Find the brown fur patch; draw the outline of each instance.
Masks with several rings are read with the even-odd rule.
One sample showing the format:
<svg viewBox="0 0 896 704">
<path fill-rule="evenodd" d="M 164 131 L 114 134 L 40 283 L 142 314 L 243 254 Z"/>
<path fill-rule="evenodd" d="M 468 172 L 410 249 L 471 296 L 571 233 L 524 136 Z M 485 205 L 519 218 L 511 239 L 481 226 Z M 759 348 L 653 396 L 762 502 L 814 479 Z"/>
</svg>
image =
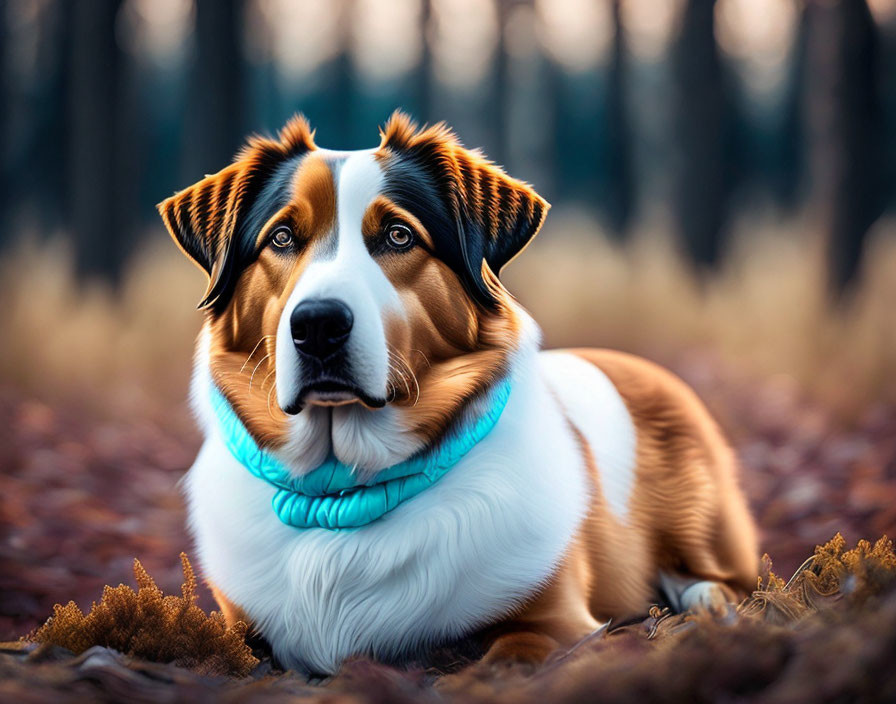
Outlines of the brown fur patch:
<svg viewBox="0 0 896 704">
<path fill-rule="evenodd" d="M 506 371 L 510 355 L 519 343 L 519 321 L 509 302 L 508 294 L 500 287 L 502 305 L 496 310 L 486 310 L 474 303 L 451 268 L 420 246 L 403 253 L 389 253 L 380 258 L 380 266 L 402 300 L 405 316 L 389 318 L 386 335 L 390 358 L 390 384 L 394 405 L 400 408 L 404 425 L 429 443 L 437 442 L 467 403 L 483 393 Z"/>
<path fill-rule="evenodd" d="M 247 211 L 260 192 L 266 180 L 284 160 L 296 155 L 316 149 L 313 140 L 313 133 L 304 117 L 297 115 L 290 120 L 279 133 L 279 141 L 254 135 L 238 154 L 233 164 L 164 200 L 157 207 L 169 232 L 177 244 L 188 257 L 209 275 L 209 285 L 199 307 L 212 306 L 222 293 L 234 266 L 232 239 Z"/>
<path fill-rule="evenodd" d="M 705 579 L 719 581 L 743 591 L 753 588 L 758 566 L 758 552 L 755 526 L 738 483 L 738 467 L 733 453 L 717 425 L 695 393 L 682 381 L 669 372 L 650 362 L 624 353 L 607 350 L 572 350 L 600 368 L 615 385 L 629 409 L 637 434 L 636 476 L 630 504 L 630 524 L 645 527 L 649 541 L 649 552 L 658 569 L 681 572 Z"/>
<path fill-rule="evenodd" d="M 434 239 L 417 219 L 384 197 L 373 204 L 365 217 L 365 235 L 373 238 L 387 216 L 394 216 L 410 226 L 425 245 L 403 254 L 382 256 L 381 266 L 405 305 L 407 321 L 391 320 L 386 333 L 394 363 L 393 384 L 396 405 L 402 406 L 405 425 L 431 443 L 439 438 L 468 402 L 482 393 L 506 372 L 510 355 L 519 343 L 520 325 L 509 294 L 497 278 L 497 271 L 526 245 L 540 227 L 549 206 L 529 185 L 510 177 L 479 153 L 465 149 L 444 123 L 421 129 L 405 115 L 396 111 L 381 132 L 382 140 L 377 156 L 387 169 L 389 161 L 396 154 L 410 155 L 426 165 L 428 172 L 443 189 L 443 196 L 456 221 L 475 224 L 466 230 L 480 232 L 485 236 L 480 276 L 495 305 L 488 311 L 471 298 L 455 271 L 433 255 Z"/>
<path fill-rule="evenodd" d="M 511 310 L 497 314 L 485 311 L 472 304 L 453 272 L 445 264 L 421 251 L 415 255 L 416 262 L 394 262 L 383 267 L 402 300 L 408 317 L 403 320 L 391 319 L 387 334 L 393 365 L 394 404 L 402 409 L 402 417 L 407 428 L 431 442 L 436 441 L 456 417 L 464 405 L 484 392 L 506 371 L 510 355 L 519 342 L 518 320 Z"/>
<path fill-rule="evenodd" d="M 227 306 L 220 315 L 210 318 L 207 324 L 211 334 L 211 372 L 216 383 L 261 446 L 275 446 L 283 442 L 287 418 L 276 402 L 275 345 L 277 327 L 287 299 L 308 262 L 315 243 L 329 235 L 335 223 L 335 189 L 332 172 L 324 159 L 310 154 L 300 165 L 293 180 L 293 195 L 289 203 L 264 226 L 259 236 L 260 243 L 273 228 L 283 224 L 290 226 L 298 242 L 297 252 L 283 255 L 267 247 L 262 249 L 257 259 L 243 271 Z"/>
<path fill-rule="evenodd" d="M 571 430 L 579 443 L 593 491 L 591 508 L 571 546 L 548 585 L 517 614 L 491 632 L 515 634 L 513 638 L 493 641 L 499 655 L 508 650 L 514 659 L 534 657 L 544 648 L 537 640 L 526 654 L 527 640 L 518 633 L 538 633 L 568 647 L 594 628 L 598 620 L 623 619 L 645 611 L 656 594 L 659 570 L 719 582 L 743 595 L 754 587 L 758 568 L 758 552 L 754 525 L 738 486 L 733 454 L 700 400 L 686 385 L 670 373 L 642 359 L 609 350 L 579 349 L 571 351 L 599 368 L 612 380 L 630 411 L 637 433 L 636 477 L 626 518 L 617 518 L 602 496 L 599 470 L 583 433 L 570 422 Z"/>
<path fill-rule="evenodd" d="M 497 274 L 526 247 L 541 227 L 550 205 L 529 184 L 509 176 L 479 151 L 465 149 L 444 122 L 421 128 L 406 115 L 396 110 L 381 131 L 381 145 L 376 157 L 385 162 L 394 153 L 412 154 L 427 165 L 440 183 L 451 184 L 444 194 L 457 219 L 474 224 L 474 229 L 485 236 L 482 249 L 489 267 Z"/>
<path fill-rule="evenodd" d="M 233 627 L 237 622 L 242 622 L 248 626 L 252 626 L 244 611 L 241 607 L 237 606 L 230 600 L 226 596 L 216 585 L 211 582 L 207 582 L 211 592 L 223 616 L 228 627 Z"/>
</svg>

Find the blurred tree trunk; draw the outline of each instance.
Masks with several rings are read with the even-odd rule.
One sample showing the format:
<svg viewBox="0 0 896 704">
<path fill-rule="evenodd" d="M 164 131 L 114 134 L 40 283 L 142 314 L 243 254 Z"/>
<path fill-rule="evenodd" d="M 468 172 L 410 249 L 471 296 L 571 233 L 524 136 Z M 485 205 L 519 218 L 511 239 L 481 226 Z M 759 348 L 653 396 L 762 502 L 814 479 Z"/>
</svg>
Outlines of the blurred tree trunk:
<svg viewBox="0 0 896 704">
<path fill-rule="evenodd" d="M 808 27 L 807 48 L 808 69 L 805 86 L 805 111 L 808 121 L 810 208 L 825 238 L 828 250 L 828 274 L 831 293 L 836 296 L 843 294 L 857 273 L 868 229 L 882 212 L 885 200 L 882 185 L 883 124 L 878 91 L 878 44 L 877 31 L 865 0 L 809 0 L 806 6 Z"/>
<path fill-rule="evenodd" d="M 126 206 L 119 197 L 120 186 L 129 176 L 121 170 L 119 159 L 120 149 L 125 146 L 118 143 L 120 114 L 122 105 L 121 80 L 122 54 L 116 42 L 115 23 L 122 0 L 92 0 L 92 2 L 72 2 L 71 51 L 69 58 L 69 113 L 70 119 L 68 172 L 70 224 L 76 251 L 76 269 L 81 277 L 100 275 L 114 280 L 119 276 L 126 253 Z"/>
<path fill-rule="evenodd" d="M 675 100 L 672 107 L 675 156 L 672 168 L 672 206 L 679 234 L 691 256 L 699 265 L 712 266 L 719 260 L 730 184 L 730 173 L 727 161 L 728 133 L 728 105 L 721 63 L 714 35 L 714 14 L 715 0 L 687 0 L 684 6 L 680 32 L 671 50 L 672 94 Z"/>
<path fill-rule="evenodd" d="M 326 81 L 327 89 L 330 94 L 329 122 L 331 123 L 332 145 L 338 149 L 353 149 L 366 146 L 369 138 L 369 126 L 361 124 L 361 120 L 355 120 L 356 101 L 354 99 L 355 87 L 355 73 L 350 51 L 352 23 L 355 19 L 353 3 L 349 0 L 332 3 L 333 11 L 338 14 L 339 40 L 340 50 L 329 68 L 333 76 Z"/>
<path fill-rule="evenodd" d="M 795 208 L 804 194 L 806 138 L 806 120 L 803 89 L 807 78 L 808 13 L 803 5 L 799 19 L 795 38 L 790 55 L 778 142 L 778 152 L 780 156 L 780 166 L 776 174 L 777 180 L 772 185 L 775 193 L 783 206 L 790 209 Z"/>
<path fill-rule="evenodd" d="M 631 163 L 631 149 L 630 120 L 627 112 L 625 87 L 628 81 L 627 60 L 624 35 L 621 21 L 620 0 L 613 0 L 612 9 L 614 33 L 607 88 L 607 170 L 609 178 L 607 185 L 606 208 L 611 228 L 620 238 L 624 235 L 632 215 L 633 185 Z"/>
<path fill-rule="evenodd" d="M 0 248 L 10 239 L 11 218 L 9 213 L 11 180 L 10 175 L 10 162 L 11 158 L 9 140 L 9 126 L 13 92 L 12 88 L 8 54 L 8 29 L 6 20 L 8 10 L 6 0 L 0 0 Z"/>
<path fill-rule="evenodd" d="M 242 34 L 244 23 L 244 0 L 196 0 L 196 55 L 191 78 L 190 109 L 186 150 L 187 181 L 191 183 L 205 174 L 216 172 L 228 164 L 242 142 L 245 128 L 245 100 Z"/>
<path fill-rule="evenodd" d="M 490 113 L 489 118 L 492 135 L 491 142 L 492 146 L 488 156 L 498 164 L 506 165 L 507 159 L 506 126 L 506 116 L 508 97 L 507 85 L 508 79 L 508 61 L 506 37 L 509 17 L 518 0 L 497 0 L 496 9 L 496 32 L 492 73 L 492 95 L 489 107 Z"/>
<path fill-rule="evenodd" d="M 416 69 L 416 99 L 417 109 L 415 117 L 421 122 L 431 122 L 432 98 L 433 67 L 431 42 L 432 36 L 432 0 L 422 0 L 421 7 L 420 23 L 422 38 L 421 57 Z"/>
<path fill-rule="evenodd" d="M 334 61 L 333 66 L 335 77 L 331 85 L 333 102 L 332 103 L 331 120 L 336 132 L 334 147 L 340 149 L 355 149 L 366 145 L 364 141 L 359 141 L 360 136 L 355 134 L 355 129 L 361 127 L 354 119 L 355 102 L 354 97 L 354 69 L 348 47 L 347 42 L 343 40 L 342 49 Z M 369 131 L 365 131 L 364 137 L 369 137 Z"/>
<path fill-rule="evenodd" d="M 509 20 L 515 27 L 514 44 L 508 44 L 505 120 L 505 165 L 510 173 L 524 180 L 532 182 L 538 192 L 550 200 L 555 197 L 554 172 L 556 156 L 558 152 L 555 125 L 559 92 L 555 82 L 556 72 L 537 41 L 536 12 L 530 3 L 518 3 L 511 11 Z"/>
<path fill-rule="evenodd" d="M 880 97 L 883 116 L 884 147 L 884 171 L 882 183 L 882 189 L 885 196 L 885 207 L 891 211 L 896 207 L 896 81 L 891 79 L 896 73 L 896 14 L 892 14 L 884 24 L 879 24 L 880 64 L 878 68 L 878 74 L 881 93 Z"/>
<path fill-rule="evenodd" d="M 75 10 L 73 2 L 61 2 L 45 6 L 38 43 L 37 70 L 41 78 L 37 83 L 37 91 L 24 109 L 27 116 L 26 135 L 21 144 L 15 173 L 28 174 L 28 180 L 18 186 L 20 193 L 31 200 L 29 206 L 36 209 L 35 220 L 42 232 L 50 232 L 62 224 L 68 225 L 73 212 L 72 193 L 69 163 L 72 151 L 71 86 L 73 79 L 71 65 L 74 37 L 73 27 Z"/>
</svg>

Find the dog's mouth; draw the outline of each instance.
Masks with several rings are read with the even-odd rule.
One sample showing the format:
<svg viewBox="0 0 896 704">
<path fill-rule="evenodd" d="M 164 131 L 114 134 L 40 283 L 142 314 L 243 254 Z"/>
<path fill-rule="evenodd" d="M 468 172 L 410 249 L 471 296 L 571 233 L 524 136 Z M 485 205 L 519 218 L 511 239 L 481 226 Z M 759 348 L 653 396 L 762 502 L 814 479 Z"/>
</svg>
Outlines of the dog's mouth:
<svg viewBox="0 0 896 704">
<path fill-rule="evenodd" d="M 359 403 L 370 409 L 376 409 L 384 407 L 388 399 L 373 397 L 354 383 L 340 378 L 323 377 L 303 385 L 296 397 L 295 401 L 283 409 L 287 414 L 294 415 L 298 414 L 307 406 L 333 407 Z"/>
</svg>

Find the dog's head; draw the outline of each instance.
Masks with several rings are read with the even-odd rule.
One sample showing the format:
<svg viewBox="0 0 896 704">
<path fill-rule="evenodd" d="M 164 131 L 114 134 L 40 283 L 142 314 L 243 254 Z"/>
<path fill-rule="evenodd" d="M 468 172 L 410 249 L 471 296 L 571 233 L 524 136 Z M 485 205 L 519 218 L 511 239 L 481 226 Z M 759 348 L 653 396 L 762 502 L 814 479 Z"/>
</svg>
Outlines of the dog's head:
<svg viewBox="0 0 896 704">
<path fill-rule="evenodd" d="M 307 122 L 299 116 L 286 125 L 276 139 L 252 138 L 231 165 L 159 204 L 163 220 L 180 247 L 210 278 L 200 308 L 206 310 L 210 374 L 260 444 L 290 452 L 311 467 L 332 450 L 340 460 L 374 470 L 398 461 L 436 440 L 467 403 L 482 393 L 503 374 L 519 341 L 521 321 L 497 274 L 537 233 L 549 205 L 526 184 L 513 179 L 476 152 L 465 149 L 443 124 L 421 130 L 405 116 L 396 112 L 382 131 L 379 148 L 351 153 L 317 149 Z"/>
</svg>

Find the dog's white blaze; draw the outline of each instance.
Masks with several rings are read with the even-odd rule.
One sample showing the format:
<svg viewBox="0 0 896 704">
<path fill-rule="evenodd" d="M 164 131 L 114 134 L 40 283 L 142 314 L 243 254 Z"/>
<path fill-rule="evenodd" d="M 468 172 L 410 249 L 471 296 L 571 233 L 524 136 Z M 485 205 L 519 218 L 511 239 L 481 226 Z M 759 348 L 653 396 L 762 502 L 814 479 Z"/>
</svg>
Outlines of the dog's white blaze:
<svg viewBox="0 0 896 704">
<path fill-rule="evenodd" d="M 298 390 L 301 361 L 293 346 L 289 320 L 294 307 L 306 299 L 337 298 L 352 310 L 354 322 L 347 346 L 348 357 L 355 382 L 371 396 L 384 397 L 387 392 L 389 358 L 384 323 L 386 314 L 401 314 L 402 306 L 399 295 L 367 249 L 362 232 L 363 215 L 383 188 L 384 175 L 372 149 L 349 153 L 336 170 L 337 210 L 335 252 L 331 243 L 325 243 L 302 275 L 284 307 L 277 333 L 277 397 L 282 407 L 292 402 Z M 340 461 L 374 471 L 402 461 L 421 448 L 421 439 L 403 429 L 394 407 L 372 410 L 354 404 L 330 409 L 309 407 L 290 419 L 290 434 L 280 456 L 299 472 L 306 471 L 322 462 L 331 446 Z"/>
<path fill-rule="evenodd" d="M 563 352 L 545 352 L 540 355 L 541 367 L 550 387 L 554 390 L 570 420 L 583 435 L 588 444 L 599 473 L 602 493 L 611 509 L 622 519 L 627 515 L 629 498 L 635 478 L 636 458 L 636 431 L 626 404 L 609 378 L 597 367 L 574 354 Z"/>
<path fill-rule="evenodd" d="M 321 529 L 293 529 L 279 522 L 270 505 L 274 488 L 253 476 L 230 455 L 213 424 L 206 423 L 206 441 L 186 481 L 190 520 L 204 574 L 233 601 L 244 609 L 285 665 L 333 673 L 346 657 L 363 652 L 386 659 L 412 654 L 430 644 L 458 637 L 509 613 L 548 579 L 560 562 L 587 510 L 588 488 L 580 452 L 553 397 L 538 373 L 536 330 L 533 322 L 512 369 L 513 392 L 495 429 L 438 483 L 377 521 L 357 530 L 334 532 Z M 194 396 L 201 416 L 207 419 L 209 373 L 201 354 L 197 355 Z"/>
</svg>

